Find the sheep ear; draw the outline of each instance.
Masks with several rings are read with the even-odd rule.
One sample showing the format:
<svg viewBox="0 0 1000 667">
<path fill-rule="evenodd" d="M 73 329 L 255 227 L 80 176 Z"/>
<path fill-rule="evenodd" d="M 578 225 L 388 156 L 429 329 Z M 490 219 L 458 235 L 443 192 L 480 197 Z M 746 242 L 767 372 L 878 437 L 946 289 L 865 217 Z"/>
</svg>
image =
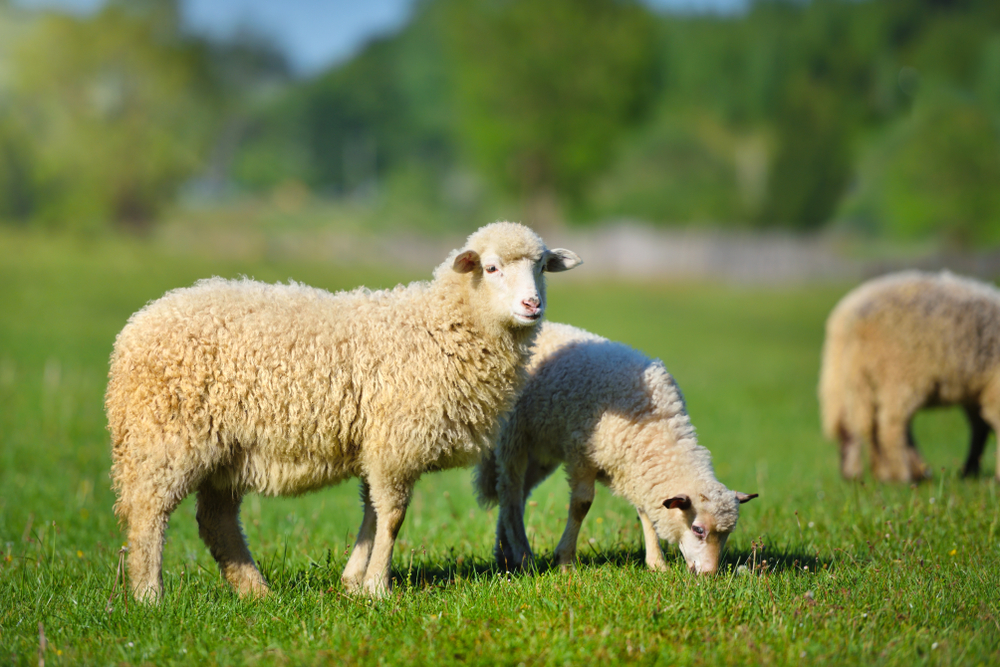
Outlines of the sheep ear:
<svg viewBox="0 0 1000 667">
<path fill-rule="evenodd" d="M 740 504 L 745 503 L 753 499 L 758 497 L 758 494 L 748 494 L 736 491 L 735 493 L 736 497 Z"/>
<path fill-rule="evenodd" d="M 480 265 L 480 256 L 475 250 L 468 250 L 457 255 L 453 263 L 453 269 L 458 273 L 467 273 L 477 269 Z"/>
<path fill-rule="evenodd" d="M 569 270 L 581 264 L 583 260 L 575 253 L 566 249 L 557 248 L 548 251 L 545 260 L 544 270 L 548 272 L 560 272 Z"/>
<path fill-rule="evenodd" d="M 663 502 L 664 507 L 671 509 L 677 509 L 686 510 L 691 507 L 691 499 L 686 495 L 679 495 L 668 499 Z"/>
</svg>

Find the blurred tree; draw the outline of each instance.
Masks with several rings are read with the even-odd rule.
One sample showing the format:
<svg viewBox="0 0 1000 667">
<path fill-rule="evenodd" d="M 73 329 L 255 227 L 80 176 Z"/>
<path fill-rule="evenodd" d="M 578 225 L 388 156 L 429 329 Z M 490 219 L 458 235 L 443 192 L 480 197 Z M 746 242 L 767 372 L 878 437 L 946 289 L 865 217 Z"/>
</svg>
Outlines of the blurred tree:
<svg viewBox="0 0 1000 667">
<path fill-rule="evenodd" d="M 849 0 L 757 0 L 744 15 L 657 15 L 629 0 L 553 0 L 543 3 L 514 0 L 469 3 L 458 0 L 424 0 L 416 4 L 412 22 L 397 34 L 370 43 L 357 57 L 294 89 L 257 119 L 250 139 L 241 146 L 238 175 L 251 188 L 271 188 L 290 178 L 334 194 L 370 193 L 376 181 L 410 204 L 442 211 L 456 201 L 485 201 L 499 192 L 528 203 L 526 217 L 536 223 L 559 217 L 560 204 L 570 203 L 572 218 L 638 217 L 658 222 L 708 221 L 813 230 L 825 225 L 838 210 L 857 172 L 858 158 L 882 130 L 910 116 L 923 88 L 931 85 L 978 97 L 986 114 L 996 114 L 1000 56 L 983 57 L 984 45 L 1000 39 L 1000 3 L 983 0 L 887 0 L 878 3 Z"/>
<path fill-rule="evenodd" d="M 113 218 L 121 227 L 145 228 L 176 192 L 219 194 L 234 181 L 244 189 L 322 193 L 359 199 L 427 228 L 509 213 L 542 225 L 568 213 L 576 221 L 614 216 L 684 224 L 696 221 L 818 230 L 840 210 L 876 233 L 910 238 L 946 236 L 955 243 L 992 244 L 994 153 L 1000 118 L 1000 3 L 993 0 L 756 0 L 745 13 L 726 15 L 656 14 L 637 0 L 486 0 L 417 0 L 409 24 L 366 45 L 356 56 L 311 79 L 292 82 L 283 55 L 257 36 L 244 34 L 224 43 L 184 34 L 176 0 L 114 0 L 90 19 L 36 12 L 11 31 L 11 6 L 0 0 L 0 218 L 42 220 L 54 226 L 96 227 Z"/>
<path fill-rule="evenodd" d="M 215 126 L 211 106 L 212 87 L 196 51 L 149 15 L 113 4 L 91 18 L 83 19 L 48 13 L 38 18 L 29 34 L 14 48 L 11 59 L 14 78 L 12 93 L 17 102 L 12 114 L 26 137 L 33 190 L 33 216 L 52 226 L 84 228 L 103 226 L 109 220 L 129 229 L 145 229 L 161 206 L 170 200 L 177 186 L 198 169 Z"/>
<path fill-rule="evenodd" d="M 925 94 L 911 117 L 901 119 L 888 130 L 882 139 L 873 143 L 862 163 L 859 192 L 846 202 L 843 217 L 853 220 L 853 224 L 878 234 L 899 239 L 943 241 L 955 247 L 1000 244 L 1000 141 L 997 119 L 974 101 L 937 92 Z"/>
<path fill-rule="evenodd" d="M 18 11 L 6 0 L 0 0 L 0 222 L 7 221 L 25 222 L 32 209 L 32 190 L 26 142 L 27 135 L 14 116 L 15 102 L 13 95 L 13 70 L 11 66 L 11 48 L 30 28 L 30 20 L 23 11 Z"/>
<path fill-rule="evenodd" d="M 503 0 L 485 3 L 468 3 L 457 0 L 447 3 L 447 24 L 462 146 L 478 168 L 511 191 L 529 200 L 563 195 L 571 204 L 579 201 L 587 181 L 609 163 L 615 143 L 644 116 L 655 89 L 654 29 L 653 17 L 638 3 L 616 0 L 551 0 L 541 3 L 528 0 Z"/>
<path fill-rule="evenodd" d="M 788 41 L 791 60 L 783 77 L 782 86 L 775 96 L 770 122 L 773 128 L 774 145 L 768 182 L 768 195 L 757 217 L 762 224 L 788 226 L 799 229 L 815 229 L 830 220 L 850 181 L 856 133 L 874 120 L 877 112 L 873 91 L 877 85 L 878 41 L 864 24 L 864 18 L 877 23 L 877 16 L 864 16 L 871 8 L 859 8 L 841 0 L 816 0 L 803 8 L 790 26 L 793 30 Z"/>
<path fill-rule="evenodd" d="M 746 219 L 746 210 L 756 203 L 754 184 L 741 184 L 740 151 L 754 148 L 743 138 L 732 136 L 726 125 L 702 111 L 694 120 L 679 113 L 662 114 L 654 126 L 646 128 L 624 146 L 608 170 L 597 177 L 588 191 L 586 213 L 591 219 L 630 218 L 671 223 L 729 223 Z"/>
<path fill-rule="evenodd" d="M 851 160 L 851 118 L 846 118 L 835 90 L 807 79 L 800 79 L 786 90 L 787 97 L 776 123 L 777 148 L 773 156 L 768 181 L 768 193 L 766 202 L 758 216 L 763 225 L 778 225 L 804 229 L 816 229 L 828 220 L 844 192 L 850 176 Z"/>
<path fill-rule="evenodd" d="M 265 133 L 255 160 L 272 185 L 291 173 L 311 184 L 341 192 L 357 191 L 360 172 L 377 174 L 384 183 L 405 183 L 398 196 L 432 206 L 445 200 L 419 194 L 438 189 L 465 163 L 473 165 L 489 184 L 537 204 L 529 217 L 554 200 L 570 201 L 574 217 L 636 216 L 657 221 L 709 221 L 816 229 L 826 224 L 845 198 L 860 155 L 884 126 L 897 126 L 910 115 L 923 87 L 932 85 L 979 97 L 984 114 L 996 114 L 1000 56 L 983 57 L 984 45 L 1000 39 L 1000 3 L 980 1 L 891 0 L 861 3 L 844 0 L 759 0 L 744 16 L 653 16 L 636 4 L 611 0 L 465 3 L 457 0 L 428 0 L 418 4 L 414 21 L 399 34 L 369 46 L 357 58 L 307 86 L 275 108 L 273 127 L 286 129 Z M 950 127 L 941 136 L 966 136 L 957 115 L 938 118 Z M 974 206 L 976 194 L 954 194 L 958 205 Z M 883 220 L 878 226 L 885 234 L 905 234 Z"/>
<path fill-rule="evenodd" d="M 418 8 L 416 16 L 401 34 L 370 41 L 355 58 L 297 86 L 255 114 L 241 148 L 235 172 L 238 182 L 252 189 L 274 188 L 287 180 L 297 180 L 323 192 L 340 195 L 370 195 L 386 170 L 403 169 L 410 161 L 419 160 L 432 170 L 446 161 L 452 147 L 447 121 L 449 96 L 446 88 L 444 59 L 440 52 L 436 16 L 427 8 Z"/>
<path fill-rule="evenodd" d="M 7 114 L 0 115 L 0 222 L 7 221 L 26 222 L 33 209 L 33 191 L 30 175 L 29 150 L 25 144 L 23 132 Z"/>
<path fill-rule="evenodd" d="M 180 185 L 203 171 L 210 155 L 226 169 L 227 125 L 240 118 L 238 107 L 249 103 L 264 81 L 288 76 L 284 58 L 264 42 L 240 36 L 225 42 L 212 42 L 183 33 L 177 0 L 113 0 L 95 15 L 82 18 L 51 12 L 33 14 L 27 28 L 0 50 L 0 217 L 30 218 L 53 227 L 97 229 L 111 222 L 122 228 L 146 230 L 162 207 L 172 200 Z"/>
</svg>

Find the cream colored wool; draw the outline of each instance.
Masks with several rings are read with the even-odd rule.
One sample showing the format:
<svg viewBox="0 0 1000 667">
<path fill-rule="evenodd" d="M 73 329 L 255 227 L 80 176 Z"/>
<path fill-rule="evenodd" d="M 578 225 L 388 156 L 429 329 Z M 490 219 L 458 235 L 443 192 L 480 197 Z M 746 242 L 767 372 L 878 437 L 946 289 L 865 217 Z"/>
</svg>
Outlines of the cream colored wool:
<svg viewBox="0 0 1000 667">
<path fill-rule="evenodd" d="M 962 474 L 978 475 L 981 456 L 990 431 L 1000 429 L 1000 292 L 993 286 L 945 272 L 937 274 L 910 271 L 887 275 L 867 282 L 847 294 L 830 313 L 826 326 L 819 389 L 823 429 L 826 437 L 840 443 L 842 476 L 854 479 L 862 474 L 862 444 L 868 441 L 874 475 L 883 481 L 913 481 L 930 475 L 915 446 L 910 427 L 914 414 L 924 406 L 963 405 L 971 426 L 971 448 Z"/>
<path fill-rule="evenodd" d="M 574 563 L 580 526 L 593 501 L 595 481 L 601 481 L 636 507 L 643 529 L 648 567 L 663 571 L 667 566 L 658 539 L 678 544 L 691 570 L 700 573 L 715 573 L 727 537 L 736 526 L 740 503 L 755 497 L 731 491 L 716 479 L 708 450 L 699 445 L 680 390 L 660 360 L 652 360 L 630 347 L 564 324 L 544 323 L 539 330 L 528 369 L 529 379 L 510 414 L 504 420 L 495 450 L 479 463 L 476 479 L 478 496 L 484 505 L 500 504 L 495 558 L 502 567 L 523 567 L 534 560 L 524 528 L 524 506 L 531 491 L 561 464 L 565 464 L 571 492 L 568 523 L 554 555 L 561 566 Z"/>
<path fill-rule="evenodd" d="M 117 494 L 116 513 L 128 525 L 130 582 L 136 598 L 158 599 L 162 594 L 161 561 L 165 527 L 172 511 L 186 495 L 197 490 L 199 530 L 225 577 L 242 594 L 263 595 L 268 589 L 249 552 L 237 518 L 242 495 L 249 492 L 273 495 L 299 494 L 357 476 L 362 479 L 365 516 L 343 578 L 347 588 L 382 595 L 387 591 L 393 542 L 403 519 L 413 485 L 424 471 L 471 465 L 491 446 L 498 416 L 509 408 L 524 377 L 523 367 L 545 305 L 544 271 L 568 270 L 580 262 L 570 250 L 549 250 L 529 228 L 513 223 L 494 223 L 477 231 L 435 271 L 434 280 L 383 291 L 356 290 L 334 294 L 297 283 L 271 285 L 248 280 L 209 279 L 168 293 L 134 314 L 116 339 L 105 404 L 112 436 L 112 477 Z"/>
</svg>

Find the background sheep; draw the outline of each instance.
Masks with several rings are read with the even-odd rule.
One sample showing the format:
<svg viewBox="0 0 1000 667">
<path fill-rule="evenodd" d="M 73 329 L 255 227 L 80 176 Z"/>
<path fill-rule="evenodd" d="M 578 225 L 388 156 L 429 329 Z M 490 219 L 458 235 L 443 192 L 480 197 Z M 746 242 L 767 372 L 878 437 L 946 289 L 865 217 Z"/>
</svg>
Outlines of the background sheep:
<svg viewBox="0 0 1000 667">
<path fill-rule="evenodd" d="M 911 429 L 912 418 L 921 407 L 962 404 L 971 426 L 971 448 L 962 474 L 978 475 L 981 457 L 989 432 L 1000 427 L 1000 292 L 993 286 L 945 272 L 937 274 L 912 271 L 888 275 L 863 284 L 844 296 L 827 320 L 819 389 L 823 429 L 826 437 L 840 443 L 842 475 L 853 479 L 862 473 L 861 451 L 864 440 L 870 443 L 872 472 L 884 481 L 911 481 L 928 477 L 928 470 L 917 451 Z"/>
<path fill-rule="evenodd" d="M 393 544 L 404 517 L 413 485 L 424 471 L 471 465 L 492 442 L 497 416 L 509 408 L 518 389 L 538 321 L 545 309 L 544 271 L 566 271 L 581 262 L 570 250 L 549 250 L 529 228 L 511 223 L 495 223 L 477 231 L 435 271 L 434 280 L 377 292 L 364 289 L 335 294 L 298 284 L 280 285 L 213 279 L 170 292 L 133 315 L 115 340 L 105 404 L 111 429 L 116 512 L 128 525 L 130 581 L 137 598 L 158 598 L 162 593 L 162 549 L 168 516 L 188 493 L 197 489 L 199 532 L 228 581 L 242 594 L 264 594 L 268 589 L 249 552 L 237 518 L 241 499 L 248 490 L 268 495 L 298 494 L 356 476 L 361 476 L 365 515 L 342 579 L 346 587 L 381 595 L 387 590 Z"/>
<path fill-rule="evenodd" d="M 667 567 L 659 542 L 661 538 L 678 544 L 691 571 L 710 574 L 717 570 L 721 551 L 738 518 L 740 504 L 757 496 L 730 491 L 715 478 L 708 450 L 698 444 L 681 393 L 663 364 L 627 346 L 564 324 L 544 323 L 537 337 L 529 367 L 529 378 L 512 411 L 504 421 L 495 450 L 482 459 L 477 470 L 477 492 L 483 504 L 500 504 L 495 558 L 502 567 L 520 567 L 533 560 L 524 525 L 524 507 L 531 490 L 564 462 L 571 491 L 568 522 L 554 555 L 560 565 L 574 563 L 579 530 L 593 500 L 595 481 L 600 481 L 635 505 L 642 525 L 648 566 L 657 571 Z"/>
</svg>

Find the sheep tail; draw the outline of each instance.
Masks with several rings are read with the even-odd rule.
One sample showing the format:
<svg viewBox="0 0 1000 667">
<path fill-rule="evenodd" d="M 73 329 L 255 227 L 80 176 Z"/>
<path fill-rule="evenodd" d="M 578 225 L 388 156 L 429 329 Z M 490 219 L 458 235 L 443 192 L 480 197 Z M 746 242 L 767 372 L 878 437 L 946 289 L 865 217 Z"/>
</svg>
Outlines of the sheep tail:
<svg viewBox="0 0 1000 667">
<path fill-rule="evenodd" d="M 498 472 L 498 463 L 495 449 L 491 449 L 485 452 L 475 469 L 474 478 L 474 485 L 478 501 L 481 507 L 486 509 L 498 505 L 499 497 L 497 490 Z"/>
</svg>

